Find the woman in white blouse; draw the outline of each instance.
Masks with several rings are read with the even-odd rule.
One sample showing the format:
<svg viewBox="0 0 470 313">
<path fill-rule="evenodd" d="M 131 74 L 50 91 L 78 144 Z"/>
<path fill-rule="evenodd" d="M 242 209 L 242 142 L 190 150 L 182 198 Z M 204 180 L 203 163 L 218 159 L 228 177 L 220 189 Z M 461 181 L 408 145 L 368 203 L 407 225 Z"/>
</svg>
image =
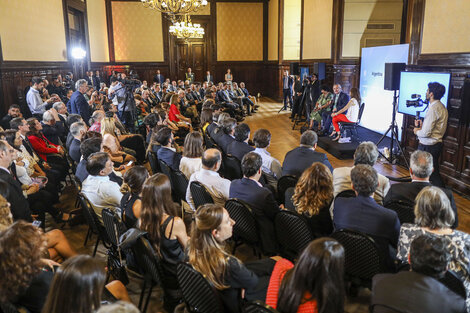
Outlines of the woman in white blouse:
<svg viewBox="0 0 470 313">
<path fill-rule="evenodd" d="M 338 122 L 350 122 L 355 123 L 358 119 L 359 109 L 359 105 L 361 101 L 360 94 L 358 89 L 353 87 L 350 91 L 350 99 L 346 106 L 340 110 L 331 114 L 332 118 L 332 122 L 335 130 L 330 136 L 337 136 L 332 140 L 339 140 L 340 136 L 341 136 L 339 127 Z M 346 115 L 342 113 L 346 111 Z"/>
<path fill-rule="evenodd" d="M 189 179 L 192 173 L 200 170 L 202 165 L 203 143 L 203 138 L 200 132 L 192 132 L 187 134 L 185 138 L 184 145 L 183 157 L 181 160 L 179 170 Z"/>
</svg>

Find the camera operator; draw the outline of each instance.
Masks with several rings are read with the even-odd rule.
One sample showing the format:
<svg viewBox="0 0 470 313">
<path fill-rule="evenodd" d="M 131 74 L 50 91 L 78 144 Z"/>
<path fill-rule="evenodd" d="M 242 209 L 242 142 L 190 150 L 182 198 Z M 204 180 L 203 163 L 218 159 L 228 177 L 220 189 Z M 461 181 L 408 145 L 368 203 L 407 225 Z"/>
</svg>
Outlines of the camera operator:
<svg viewBox="0 0 470 313">
<path fill-rule="evenodd" d="M 439 172 L 439 158 L 443 146 L 442 139 L 447 127 L 448 115 L 447 109 L 440 100 L 445 93 L 445 88 L 442 84 L 435 82 L 428 83 L 428 88 L 425 99 L 429 101 L 429 108 L 423 121 L 419 119 L 415 119 L 415 127 L 413 131 L 417 135 L 419 142 L 418 149 L 420 150 L 429 152 L 433 157 L 433 164 L 434 170 L 430 178 L 431 183 L 435 186 L 441 187 L 445 187 Z"/>
<path fill-rule="evenodd" d="M 77 90 L 75 88 L 75 83 L 73 79 L 73 74 L 72 72 L 68 72 L 65 76 L 65 81 L 63 82 L 64 86 L 67 90 L 72 89 L 73 91 Z"/>
<path fill-rule="evenodd" d="M 117 109 L 117 113 L 120 120 L 124 123 L 126 127 L 130 127 L 131 119 L 130 108 L 127 106 L 125 106 L 126 94 L 126 88 L 123 82 L 118 81 L 118 78 L 114 77 L 111 77 L 111 84 L 108 90 L 108 98 L 113 101 L 113 106 Z M 125 75 L 121 73 L 121 79 L 125 80 Z M 119 73 L 118 76 L 119 78 Z"/>
</svg>

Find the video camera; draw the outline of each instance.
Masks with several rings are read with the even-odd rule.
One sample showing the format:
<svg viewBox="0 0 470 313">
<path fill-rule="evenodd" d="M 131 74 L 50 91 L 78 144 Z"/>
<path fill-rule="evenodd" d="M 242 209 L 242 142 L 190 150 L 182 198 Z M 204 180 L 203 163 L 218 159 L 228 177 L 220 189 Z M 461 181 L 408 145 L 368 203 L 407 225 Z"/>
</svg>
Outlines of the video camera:
<svg viewBox="0 0 470 313">
<path fill-rule="evenodd" d="M 411 97 L 412 99 L 416 99 L 414 100 L 406 100 L 406 107 L 417 107 L 415 108 L 421 107 L 428 103 L 428 100 L 424 100 L 424 102 L 421 98 L 421 95 L 417 94 L 412 94 Z"/>
</svg>

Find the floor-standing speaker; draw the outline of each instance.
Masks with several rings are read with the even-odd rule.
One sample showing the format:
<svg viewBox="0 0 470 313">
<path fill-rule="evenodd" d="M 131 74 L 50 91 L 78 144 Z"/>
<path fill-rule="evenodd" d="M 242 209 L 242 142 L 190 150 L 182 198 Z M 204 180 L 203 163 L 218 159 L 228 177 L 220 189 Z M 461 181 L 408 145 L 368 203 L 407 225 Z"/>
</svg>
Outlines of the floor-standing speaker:
<svg viewBox="0 0 470 313">
<path fill-rule="evenodd" d="M 294 63 L 290 63 L 290 75 L 300 75 L 300 67 L 299 62 L 292 62 Z"/>
<path fill-rule="evenodd" d="M 384 80 L 384 89 L 387 90 L 399 90 L 400 82 L 400 73 L 405 70 L 406 64 L 407 63 L 385 63 Z"/>
</svg>

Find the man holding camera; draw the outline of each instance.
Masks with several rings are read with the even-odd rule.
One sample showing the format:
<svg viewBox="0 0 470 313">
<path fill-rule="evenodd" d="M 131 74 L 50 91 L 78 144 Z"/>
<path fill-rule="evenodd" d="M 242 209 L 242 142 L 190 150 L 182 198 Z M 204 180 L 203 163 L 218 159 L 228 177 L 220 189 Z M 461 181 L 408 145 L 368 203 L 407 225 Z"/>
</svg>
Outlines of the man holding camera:
<svg viewBox="0 0 470 313">
<path fill-rule="evenodd" d="M 118 81 L 118 78 L 112 76 L 110 80 L 111 84 L 108 90 L 108 98 L 112 101 L 114 106 L 117 110 L 119 119 L 128 127 L 130 127 L 131 120 L 132 120 L 130 111 L 129 107 L 125 105 L 126 97 L 126 87 L 123 83 Z M 125 76 L 121 79 L 125 80 Z"/>
<path fill-rule="evenodd" d="M 418 149 L 424 151 L 429 152 L 433 157 L 433 163 L 434 171 L 429 179 L 434 186 L 445 187 L 439 172 L 439 158 L 443 146 L 442 139 L 447 128 L 448 114 L 447 110 L 440 100 L 445 93 L 445 86 L 436 82 L 432 82 L 428 84 L 428 88 L 425 99 L 429 101 L 429 108 L 424 119 L 425 120 L 417 119 L 415 121 L 414 134 L 417 135 L 419 142 Z"/>
</svg>

